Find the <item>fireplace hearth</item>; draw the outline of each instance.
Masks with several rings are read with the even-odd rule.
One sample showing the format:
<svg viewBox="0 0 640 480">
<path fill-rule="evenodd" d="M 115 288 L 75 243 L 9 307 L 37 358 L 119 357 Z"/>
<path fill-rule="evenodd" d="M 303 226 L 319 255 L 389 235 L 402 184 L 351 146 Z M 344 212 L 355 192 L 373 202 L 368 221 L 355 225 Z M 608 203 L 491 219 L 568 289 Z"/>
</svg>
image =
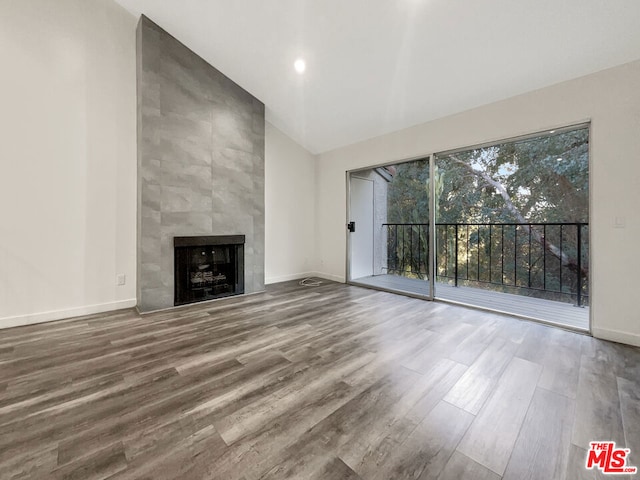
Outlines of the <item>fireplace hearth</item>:
<svg viewBox="0 0 640 480">
<path fill-rule="evenodd" d="M 244 251 L 245 235 L 227 235 L 225 236 L 208 236 L 174 237 L 175 281 L 175 295 L 174 306 L 182 305 L 240 294 L 244 293 Z"/>
</svg>

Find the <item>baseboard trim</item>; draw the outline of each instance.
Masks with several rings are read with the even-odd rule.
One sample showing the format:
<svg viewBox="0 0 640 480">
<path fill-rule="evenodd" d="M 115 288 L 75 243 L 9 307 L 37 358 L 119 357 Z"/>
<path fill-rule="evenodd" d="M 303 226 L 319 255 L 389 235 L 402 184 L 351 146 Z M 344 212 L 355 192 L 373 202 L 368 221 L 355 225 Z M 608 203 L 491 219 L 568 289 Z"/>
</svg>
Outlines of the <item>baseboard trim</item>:
<svg viewBox="0 0 640 480">
<path fill-rule="evenodd" d="M 284 282 L 288 281 L 297 280 L 317 276 L 317 272 L 304 272 L 300 273 L 278 276 L 270 277 L 265 277 L 265 284 L 271 284 Z"/>
<path fill-rule="evenodd" d="M 322 272 L 315 272 L 312 276 L 321 278 L 341 283 L 346 283 L 345 277 L 344 276 L 336 275 L 331 274 Z"/>
<path fill-rule="evenodd" d="M 640 347 L 640 335 L 617 330 L 592 327 L 592 335 L 597 338 L 601 339 L 634 346 Z"/>
<path fill-rule="evenodd" d="M 120 301 L 85 306 L 68 309 L 43 312 L 31 314 L 16 316 L 0 318 L 0 329 L 36 324 L 94 314 L 136 307 L 137 299 L 129 299 Z"/>
<path fill-rule="evenodd" d="M 316 278 L 320 278 L 337 282 L 341 283 L 345 283 L 344 277 L 321 272 L 311 271 L 301 273 L 286 275 L 274 277 L 269 277 L 265 279 L 265 284 L 271 284 L 313 277 Z"/>
</svg>

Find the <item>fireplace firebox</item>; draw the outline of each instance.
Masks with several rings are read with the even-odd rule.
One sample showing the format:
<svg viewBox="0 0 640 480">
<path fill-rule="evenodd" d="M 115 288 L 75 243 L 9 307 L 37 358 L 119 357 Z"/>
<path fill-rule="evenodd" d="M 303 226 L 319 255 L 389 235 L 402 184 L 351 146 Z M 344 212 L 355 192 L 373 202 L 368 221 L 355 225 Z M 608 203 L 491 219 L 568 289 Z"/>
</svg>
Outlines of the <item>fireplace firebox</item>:
<svg viewBox="0 0 640 480">
<path fill-rule="evenodd" d="M 219 236 L 174 237 L 175 285 L 175 293 L 174 302 L 176 306 L 240 294 L 244 293 L 244 251 L 245 235 L 227 235 Z"/>
</svg>

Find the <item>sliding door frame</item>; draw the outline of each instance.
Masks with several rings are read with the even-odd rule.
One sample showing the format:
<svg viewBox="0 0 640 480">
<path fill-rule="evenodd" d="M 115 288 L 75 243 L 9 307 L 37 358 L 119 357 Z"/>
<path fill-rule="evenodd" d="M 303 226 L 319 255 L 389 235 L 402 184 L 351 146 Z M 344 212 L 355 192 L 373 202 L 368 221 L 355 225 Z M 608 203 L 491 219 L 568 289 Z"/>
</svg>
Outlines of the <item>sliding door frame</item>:
<svg viewBox="0 0 640 480">
<path fill-rule="evenodd" d="M 590 273 L 588 278 L 589 304 L 588 331 L 565 324 L 547 321 L 534 317 L 492 309 L 472 304 L 462 303 L 445 299 L 435 296 L 435 300 L 469 307 L 475 309 L 504 314 L 538 323 L 579 333 L 592 335 L 593 323 L 593 311 L 591 307 L 594 296 L 592 280 L 593 276 L 592 231 L 592 212 L 593 194 L 592 167 L 593 163 L 592 146 L 592 127 L 591 119 L 555 127 L 551 127 L 531 133 L 500 139 L 480 143 L 432 153 L 434 169 L 438 156 L 444 156 L 466 151 L 494 146 L 503 143 L 513 143 L 541 137 L 548 134 L 555 134 L 582 129 L 588 129 L 588 182 L 589 186 L 588 207 L 588 260 Z M 435 208 L 433 218 L 429 217 L 435 222 Z"/>
<path fill-rule="evenodd" d="M 435 238 L 433 228 L 434 216 L 429 214 L 429 229 L 428 242 L 429 254 L 428 261 L 429 289 L 429 295 L 422 295 L 406 291 L 395 289 L 379 287 L 359 282 L 355 279 L 351 279 L 351 251 L 352 245 L 350 233 L 346 227 L 351 220 L 351 180 L 352 176 L 357 177 L 359 173 L 383 167 L 422 160 L 429 162 L 429 178 L 431 179 L 434 172 L 433 163 L 433 155 L 429 154 L 394 162 L 387 162 L 379 164 L 346 171 L 345 179 L 346 181 L 346 217 L 345 221 L 346 243 L 346 263 L 345 267 L 346 277 L 346 283 L 358 286 L 400 294 L 407 296 L 430 301 L 434 301 L 434 286 L 435 280 L 433 274 L 435 266 L 435 250 L 433 247 L 433 241 Z M 433 181 L 430 181 L 429 196 L 429 208 L 432 210 L 434 203 L 433 196 L 434 188 Z"/>
<path fill-rule="evenodd" d="M 592 335 L 593 327 L 593 310 L 591 306 L 594 298 L 593 281 L 593 248 L 592 222 L 593 186 L 592 173 L 593 169 L 592 126 L 591 118 L 573 123 L 546 128 L 530 133 L 503 138 L 498 138 L 489 141 L 421 155 L 395 161 L 389 161 L 346 171 L 346 223 L 350 222 L 350 202 L 351 198 L 350 185 L 351 174 L 388 166 L 422 160 L 427 160 L 429 164 L 429 251 L 428 266 L 430 296 L 425 296 L 403 291 L 378 287 L 360 283 L 352 279 L 350 270 L 351 250 L 350 234 L 346 233 L 346 283 L 400 294 L 408 296 L 431 301 L 435 300 L 447 303 L 455 303 L 435 296 L 436 264 L 436 252 L 437 248 L 435 234 L 436 215 L 435 206 L 435 185 L 434 178 L 436 157 L 474 149 L 489 147 L 501 143 L 516 142 L 543 136 L 552 132 L 556 133 L 587 128 L 589 141 L 588 147 L 589 191 L 588 203 L 589 211 L 588 219 L 589 223 L 588 236 L 589 249 L 588 254 L 589 270 L 588 287 L 590 302 L 587 334 Z M 577 330 L 568 326 L 553 323 L 553 326 L 581 333 L 586 333 L 582 330 Z M 515 314 L 508 314 L 518 317 L 544 324 L 545 322 L 535 318 L 522 316 Z M 494 312 L 496 311 L 469 304 L 464 305 L 472 308 Z"/>
</svg>

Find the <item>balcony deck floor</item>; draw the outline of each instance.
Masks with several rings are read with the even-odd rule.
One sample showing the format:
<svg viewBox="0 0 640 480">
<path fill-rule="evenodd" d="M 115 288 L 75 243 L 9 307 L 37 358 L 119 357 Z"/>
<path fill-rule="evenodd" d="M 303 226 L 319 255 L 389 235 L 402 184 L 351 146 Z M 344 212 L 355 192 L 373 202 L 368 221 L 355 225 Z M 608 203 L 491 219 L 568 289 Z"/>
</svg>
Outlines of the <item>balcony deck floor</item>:
<svg viewBox="0 0 640 480">
<path fill-rule="evenodd" d="M 436 298 L 441 300 L 458 303 L 532 319 L 581 331 L 589 331 L 589 307 L 577 307 L 572 304 L 518 295 L 506 293 L 495 292 L 476 288 L 460 286 L 456 287 L 442 283 L 436 283 Z M 429 283 L 423 280 L 415 279 L 394 275 L 385 274 L 355 279 L 353 283 L 397 292 L 423 296 L 430 296 Z"/>
</svg>

